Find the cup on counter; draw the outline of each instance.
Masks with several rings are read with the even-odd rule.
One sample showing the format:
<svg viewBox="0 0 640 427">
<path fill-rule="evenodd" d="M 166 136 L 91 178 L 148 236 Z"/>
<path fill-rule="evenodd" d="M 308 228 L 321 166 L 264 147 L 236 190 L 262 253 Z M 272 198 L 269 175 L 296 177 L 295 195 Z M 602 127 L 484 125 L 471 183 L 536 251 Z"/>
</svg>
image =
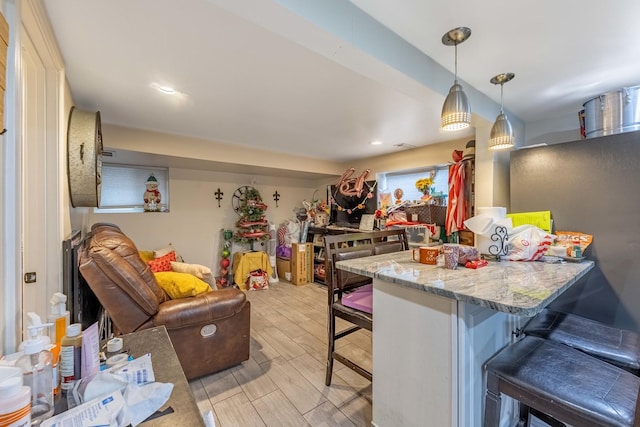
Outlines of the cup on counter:
<svg viewBox="0 0 640 427">
<path fill-rule="evenodd" d="M 421 246 L 423 247 L 415 248 L 414 247 L 412 256 L 413 260 L 419 262 L 423 264 L 436 265 L 439 249 L 436 247 Z"/>
<path fill-rule="evenodd" d="M 459 257 L 458 246 L 457 244 L 443 244 L 443 249 L 444 265 L 446 269 L 457 269 Z"/>
</svg>

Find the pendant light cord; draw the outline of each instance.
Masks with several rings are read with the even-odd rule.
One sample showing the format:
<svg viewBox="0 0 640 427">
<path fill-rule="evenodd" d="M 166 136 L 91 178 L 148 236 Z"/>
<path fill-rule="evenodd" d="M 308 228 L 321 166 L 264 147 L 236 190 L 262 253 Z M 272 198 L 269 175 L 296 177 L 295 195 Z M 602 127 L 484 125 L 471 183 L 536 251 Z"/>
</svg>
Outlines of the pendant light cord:
<svg viewBox="0 0 640 427">
<path fill-rule="evenodd" d="M 504 113 L 503 110 L 503 85 L 505 84 L 501 83 L 500 85 L 501 89 L 501 107 L 500 112 L 501 114 Z"/>
</svg>

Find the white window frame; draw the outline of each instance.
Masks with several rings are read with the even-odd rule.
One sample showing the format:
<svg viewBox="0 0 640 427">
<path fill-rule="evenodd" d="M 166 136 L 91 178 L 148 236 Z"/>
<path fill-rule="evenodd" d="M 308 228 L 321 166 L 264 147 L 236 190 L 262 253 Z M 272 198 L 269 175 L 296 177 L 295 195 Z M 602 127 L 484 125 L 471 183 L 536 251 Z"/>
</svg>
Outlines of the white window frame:
<svg viewBox="0 0 640 427">
<path fill-rule="evenodd" d="M 102 163 L 102 182 L 100 207 L 94 208 L 94 213 L 139 213 L 144 212 L 144 206 L 143 195 L 145 191 L 145 182 L 152 173 L 155 176 L 159 184 L 158 188 L 161 194 L 162 198 L 161 204 L 163 208 L 159 213 L 165 213 L 169 212 L 170 201 L 169 194 L 169 168 L 165 167 L 152 167 L 148 166 L 108 163 Z M 111 200 L 116 199 L 125 191 L 127 199 L 120 204 Z M 125 181 L 114 180 L 114 174 L 118 174 L 123 174 L 128 175 Z"/>
</svg>

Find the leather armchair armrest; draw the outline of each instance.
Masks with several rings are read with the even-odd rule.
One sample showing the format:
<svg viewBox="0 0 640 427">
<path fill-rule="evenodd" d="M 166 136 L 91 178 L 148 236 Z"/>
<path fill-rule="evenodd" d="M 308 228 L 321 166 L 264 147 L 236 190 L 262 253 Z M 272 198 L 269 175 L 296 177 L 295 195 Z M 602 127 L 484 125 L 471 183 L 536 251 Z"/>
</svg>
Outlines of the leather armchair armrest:
<svg viewBox="0 0 640 427">
<path fill-rule="evenodd" d="M 193 297 L 183 298 L 167 301 L 160 305 L 158 313 L 153 318 L 154 325 L 164 325 L 169 329 L 201 325 L 213 322 L 222 319 L 230 317 L 241 311 L 246 303 L 246 295 L 241 291 L 237 289 L 229 288 L 204 293 Z"/>
</svg>

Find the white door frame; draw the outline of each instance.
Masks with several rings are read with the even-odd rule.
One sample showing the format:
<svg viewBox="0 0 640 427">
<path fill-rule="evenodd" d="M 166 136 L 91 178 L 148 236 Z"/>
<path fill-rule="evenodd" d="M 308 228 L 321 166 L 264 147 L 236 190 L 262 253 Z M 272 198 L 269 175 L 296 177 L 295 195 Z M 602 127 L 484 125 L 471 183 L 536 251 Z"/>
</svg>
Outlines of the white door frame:
<svg viewBox="0 0 640 427">
<path fill-rule="evenodd" d="M 5 114 L 8 130 L 5 139 L 5 155 L 2 159 L 4 185 L 2 217 L 3 239 L 1 272 L 5 282 L 1 286 L 3 299 L 3 315 L 0 321 L 0 330 L 5 331 L 2 341 L 3 353 L 13 352 L 21 339 L 23 310 L 22 289 L 23 283 L 22 252 L 22 234 L 24 213 L 22 209 L 22 177 L 29 172 L 27 163 L 23 171 L 24 127 L 28 123 L 22 123 L 24 96 L 22 72 L 22 54 L 23 37 L 28 34 L 45 68 L 44 127 L 44 137 L 46 141 L 45 168 L 46 178 L 41 192 L 46 195 L 45 208 L 39 214 L 46 227 L 43 239 L 46 254 L 39 267 L 45 291 L 38 297 L 38 306 L 46 306 L 50 295 L 62 288 L 62 250 L 61 245 L 64 231 L 63 218 L 68 209 L 63 209 L 64 204 L 62 187 L 65 182 L 64 106 L 63 97 L 65 85 L 63 62 L 60 55 L 41 0 L 4 0 L 3 9 L 10 26 L 10 41 L 7 79 L 6 110 Z"/>
</svg>

